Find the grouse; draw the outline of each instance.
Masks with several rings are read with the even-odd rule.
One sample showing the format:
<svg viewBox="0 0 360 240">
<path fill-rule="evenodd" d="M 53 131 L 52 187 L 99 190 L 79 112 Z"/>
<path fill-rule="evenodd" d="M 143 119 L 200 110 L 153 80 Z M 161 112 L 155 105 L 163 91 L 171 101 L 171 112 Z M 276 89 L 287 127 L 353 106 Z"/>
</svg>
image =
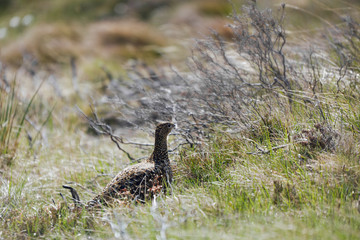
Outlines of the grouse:
<svg viewBox="0 0 360 240">
<path fill-rule="evenodd" d="M 164 123 L 157 126 L 155 132 L 155 144 L 154 149 L 150 157 L 145 161 L 131 166 L 118 173 L 114 178 L 102 191 L 102 192 L 86 203 L 85 208 L 90 208 L 97 207 L 102 205 L 106 206 L 110 204 L 116 199 L 124 200 L 129 199 L 135 200 L 139 202 L 143 202 L 147 199 L 152 198 L 157 193 L 161 191 L 166 191 L 166 188 L 172 183 L 173 175 L 168 156 L 167 141 L 167 136 L 175 126 L 173 123 Z M 71 190 L 75 204 L 78 205 L 80 200 L 76 192 L 73 188 L 64 185 L 63 187 Z"/>
</svg>

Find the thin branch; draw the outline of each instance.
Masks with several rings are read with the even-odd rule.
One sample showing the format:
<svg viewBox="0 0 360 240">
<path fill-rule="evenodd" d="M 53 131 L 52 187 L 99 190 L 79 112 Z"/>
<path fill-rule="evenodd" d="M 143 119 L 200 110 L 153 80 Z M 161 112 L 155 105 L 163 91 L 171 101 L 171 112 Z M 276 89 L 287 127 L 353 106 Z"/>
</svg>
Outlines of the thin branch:
<svg viewBox="0 0 360 240">
<path fill-rule="evenodd" d="M 70 190 L 72 197 L 72 199 L 74 203 L 75 207 L 79 207 L 83 205 L 80 200 L 80 198 L 76 190 L 73 188 L 69 186 L 65 185 L 63 185 L 63 188 Z M 61 196 L 63 195 L 60 192 Z"/>
<path fill-rule="evenodd" d="M 90 105 L 94 119 L 88 117 L 85 113 L 81 111 L 79 107 L 76 107 L 78 111 L 88 122 L 93 129 L 98 133 L 110 136 L 110 138 L 117 146 L 120 151 L 124 152 L 131 161 L 132 161 L 136 160 L 129 153 L 120 146 L 121 143 L 124 143 L 122 138 L 113 134 L 112 128 L 108 125 L 100 121 L 96 113 L 92 107 Z"/>
<path fill-rule="evenodd" d="M 63 200 L 64 200 L 65 204 L 70 212 L 71 209 L 68 204 L 65 197 L 64 197 L 62 193 L 59 193 Z"/>
</svg>

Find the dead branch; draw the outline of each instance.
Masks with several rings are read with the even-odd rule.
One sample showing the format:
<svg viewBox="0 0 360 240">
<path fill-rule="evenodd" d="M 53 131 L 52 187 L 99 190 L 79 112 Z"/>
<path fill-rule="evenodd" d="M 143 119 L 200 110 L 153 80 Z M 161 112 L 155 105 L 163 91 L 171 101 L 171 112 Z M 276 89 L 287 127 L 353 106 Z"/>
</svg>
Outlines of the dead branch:
<svg viewBox="0 0 360 240">
<path fill-rule="evenodd" d="M 60 193 L 59 194 L 62 198 L 64 200 L 66 207 L 67 205 L 68 210 L 71 210 L 67 203 L 66 198 L 62 195 L 64 194 Z"/>
<path fill-rule="evenodd" d="M 63 185 L 63 188 L 68 189 L 70 190 L 72 197 L 72 201 L 73 199 L 74 205 L 77 207 L 81 207 L 79 206 L 83 205 L 80 200 L 80 198 L 76 190 L 73 188 L 69 186 L 65 185 Z M 61 193 L 60 193 L 62 197 L 63 197 Z"/>
<path fill-rule="evenodd" d="M 97 133 L 102 134 L 109 136 L 111 140 L 115 143 L 120 151 L 124 152 L 131 161 L 132 161 L 136 160 L 129 153 L 120 146 L 120 144 L 124 143 L 123 139 L 120 137 L 113 134 L 112 128 L 108 125 L 100 121 L 97 114 L 92 107 L 93 106 L 90 106 L 94 119 L 93 119 L 89 117 L 77 107 L 78 112 L 85 118 L 90 125 L 90 127 L 96 131 Z"/>
</svg>

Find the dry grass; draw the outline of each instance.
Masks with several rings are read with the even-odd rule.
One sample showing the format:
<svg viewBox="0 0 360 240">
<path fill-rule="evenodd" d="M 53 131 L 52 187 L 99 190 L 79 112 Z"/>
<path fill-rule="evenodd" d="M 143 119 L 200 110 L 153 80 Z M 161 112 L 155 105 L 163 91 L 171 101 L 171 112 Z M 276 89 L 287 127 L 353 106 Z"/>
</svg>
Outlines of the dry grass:
<svg viewBox="0 0 360 240">
<path fill-rule="evenodd" d="M 89 49 L 94 49 L 94 54 L 108 58 L 113 57 L 136 58 L 141 58 L 143 55 L 156 56 L 156 51 L 167 44 L 166 38 L 158 31 L 151 27 L 151 25 L 134 20 L 123 20 L 119 21 L 105 21 L 90 25 L 86 34 L 86 39 L 85 43 Z"/>
<path fill-rule="evenodd" d="M 90 31 L 88 35 L 89 39 L 94 39 L 99 45 L 105 47 L 109 47 L 119 45 L 135 45 L 135 47 L 142 47 L 148 45 L 158 45 L 160 46 L 166 44 L 164 37 L 149 25 L 135 20 L 125 20 L 121 21 L 106 21 L 97 23 L 89 27 Z"/>
<path fill-rule="evenodd" d="M 55 24 L 43 24 L 28 30 L 24 37 L 10 44 L 2 50 L 2 55 L 1 57 L 4 62 L 19 67 L 23 62 L 23 56 L 29 56 L 34 58 L 42 65 L 56 63 L 68 63 L 71 57 L 78 57 L 81 53 L 81 41 L 82 37 L 77 27 L 61 24 L 53 25 Z"/>
<path fill-rule="evenodd" d="M 119 58 L 123 59 L 134 58 L 153 59 L 159 57 L 163 51 L 160 49 L 168 44 L 166 38 L 160 33 L 148 24 L 133 20 L 125 20 L 121 21 L 106 21 L 100 22 L 83 27 L 79 25 L 71 24 L 43 24 L 29 29 L 21 39 L 9 44 L 2 50 L 1 59 L 5 63 L 15 67 L 20 67 L 23 63 L 23 57 L 33 59 L 42 66 L 58 64 L 69 65 L 71 58 L 78 58 L 82 61 L 88 62 L 91 59 L 101 58 L 110 59 Z"/>
</svg>

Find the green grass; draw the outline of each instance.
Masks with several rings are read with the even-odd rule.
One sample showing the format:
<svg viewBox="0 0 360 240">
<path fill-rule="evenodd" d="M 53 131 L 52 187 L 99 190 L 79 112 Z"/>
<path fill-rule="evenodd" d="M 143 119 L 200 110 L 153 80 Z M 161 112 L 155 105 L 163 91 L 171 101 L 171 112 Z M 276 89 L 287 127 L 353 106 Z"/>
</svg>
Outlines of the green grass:
<svg viewBox="0 0 360 240">
<path fill-rule="evenodd" d="M 335 150 L 328 150 L 317 146 L 313 147 L 300 145 L 292 137 L 305 129 L 313 129 L 318 118 L 312 110 L 303 105 L 294 106 L 298 111 L 269 116 L 254 135 L 253 129 L 247 129 L 240 133 L 228 134 L 215 125 L 209 144 L 201 148 L 189 149 L 182 149 L 177 156 L 171 157 L 176 163 L 172 195 L 163 195 L 158 197 L 155 202 L 149 202 L 144 205 L 131 204 L 112 208 L 105 208 L 98 212 L 69 212 L 58 193 L 68 196 L 68 192 L 61 190 L 61 185 L 68 182 L 76 183 L 82 200 L 88 200 L 108 182 L 114 174 L 128 164 L 124 156 L 119 158 L 116 148 L 105 138 L 98 140 L 80 132 L 76 136 L 66 129 L 64 133 L 60 132 L 62 143 L 55 136 L 49 140 L 53 148 L 43 150 L 37 155 L 35 163 L 26 152 L 26 146 L 20 142 L 16 161 L 2 182 L 1 227 L 2 236 L 6 238 L 40 237 L 47 238 L 109 238 L 130 237 L 136 239 L 154 239 L 161 237 L 180 239 L 324 239 L 360 239 L 360 220 L 357 208 L 360 174 L 357 151 L 347 151 L 343 146 L 358 146 L 358 130 L 353 130 L 356 126 L 356 121 L 347 121 L 342 133 L 352 134 L 355 138 L 347 139 L 346 145 L 339 144 Z M 342 105 L 343 118 L 357 116 L 358 112 L 355 102 L 340 101 L 341 95 L 335 96 Z M 269 149 L 288 143 L 288 147 L 272 150 L 268 153 L 250 154 L 258 152 L 256 144 L 263 149 Z M 324 105 L 333 103 L 334 98 L 328 97 Z M 340 114 L 334 108 L 328 115 Z M 77 147 L 87 138 L 86 145 L 82 145 L 81 150 Z"/>
<path fill-rule="evenodd" d="M 0 88 L 0 157 L 0 167 L 4 167 L 10 165 L 15 155 L 20 135 L 24 127 L 25 119 L 28 115 L 29 111 L 32 106 L 33 101 L 37 94 L 41 86 L 41 84 L 32 96 L 28 103 L 23 103 L 19 100 L 16 92 L 17 88 L 17 83 L 15 79 L 10 86 L 6 87 Z"/>
<path fill-rule="evenodd" d="M 57 194 L 58 190 L 68 195 L 59 188 L 65 181 L 75 182 L 89 190 L 78 188 L 82 199 L 88 199 L 97 191 L 110 180 L 112 176 L 95 177 L 99 174 L 106 173 L 115 174 L 123 165 L 110 157 L 117 151 L 109 147 L 106 139 L 90 143 L 81 153 L 76 146 L 63 150 L 60 143 L 56 148 L 59 154 L 53 154 L 50 149 L 41 154 L 36 168 L 42 171 L 52 171 L 52 180 L 42 179 L 41 182 L 34 178 L 39 174 L 26 171 L 15 173 L 21 169 L 26 169 L 30 163 L 26 161 L 13 167 L 12 171 L 16 176 L 10 176 L 7 187 L 6 202 L 2 204 L 3 232 L 4 237 L 30 237 L 41 236 L 47 238 L 85 238 L 89 236 L 97 238 L 115 238 L 125 236 L 154 239 L 160 236 L 177 239 L 207 239 L 211 238 L 228 239 L 305 239 L 359 239 L 360 221 L 356 205 L 359 190 L 360 170 L 358 163 L 338 149 L 332 153 L 320 148 L 307 149 L 316 153 L 312 159 L 298 159 L 299 146 L 293 142 L 289 142 L 287 134 L 299 130 L 296 125 L 284 127 L 277 124 L 283 116 L 276 116 L 274 121 L 256 135 L 258 139 L 254 138 L 263 148 L 288 143 L 291 147 L 278 149 L 265 154 L 248 154 L 257 150 L 252 141 L 243 141 L 240 134 L 231 135 L 215 132 L 209 145 L 200 149 L 183 149 L 175 159 L 177 163 L 172 195 L 160 196 L 153 202 L 142 205 L 131 204 L 114 208 L 105 208 L 98 212 L 69 212 Z M 313 126 L 307 124 L 306 107 L 294 114 L 288 113 L 309 128 Z M 276 139 L 268 132 L 270 126 L 279 130 Z M 78 142 L 85 136 L 81 134 L 71 141 Z M 51 204 L 51 199 L 55 199 L 56 205 Z M 102 154 L 98 154 L 98 149 L 103 149 Z M 42 184 L 48 187 L 41 188 Z"/>
</svg>

